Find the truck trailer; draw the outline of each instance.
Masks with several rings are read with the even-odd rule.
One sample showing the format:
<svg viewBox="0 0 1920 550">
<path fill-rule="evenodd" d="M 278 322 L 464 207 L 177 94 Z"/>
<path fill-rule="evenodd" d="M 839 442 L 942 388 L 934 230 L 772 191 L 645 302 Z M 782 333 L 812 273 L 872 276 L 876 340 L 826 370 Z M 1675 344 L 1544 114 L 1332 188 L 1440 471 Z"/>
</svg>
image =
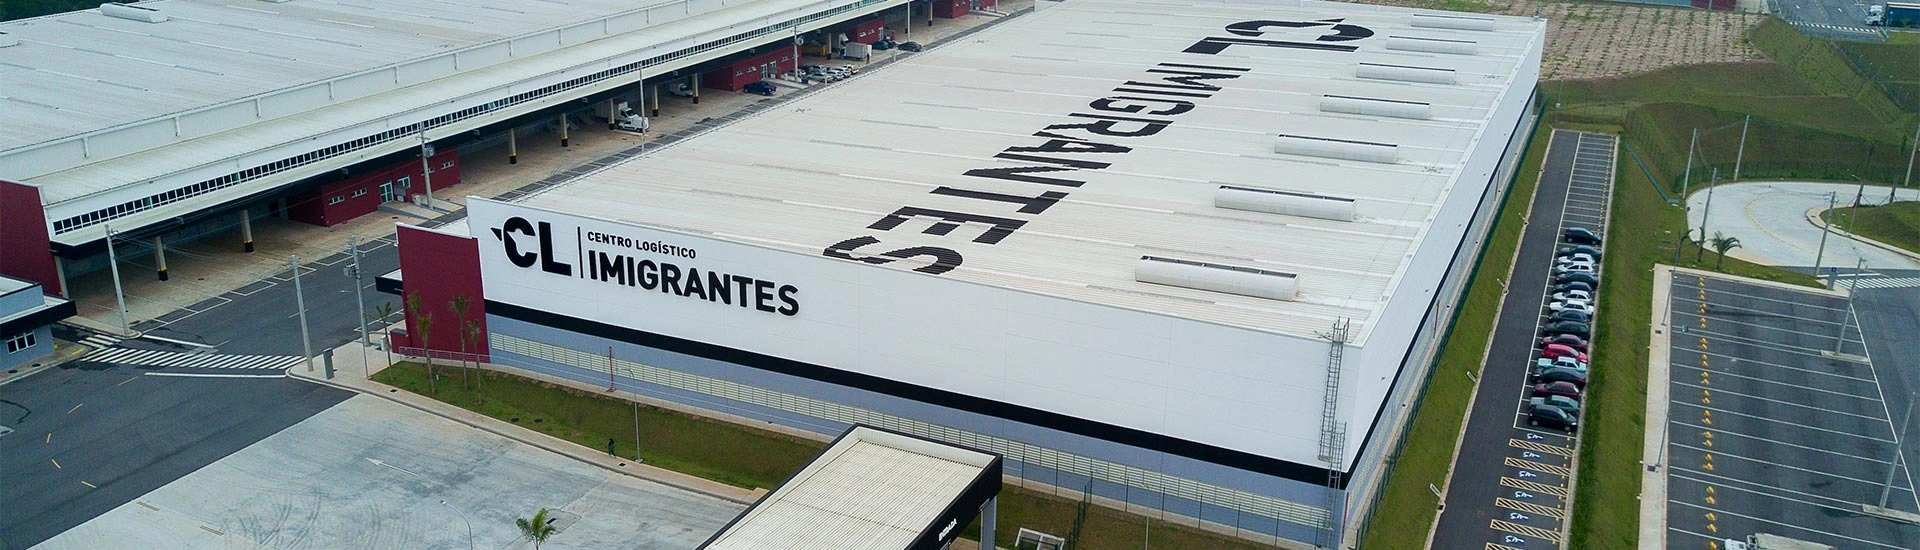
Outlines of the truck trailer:
<svg viewBox="0 0 1920 550">
<path fill-rule="evenodd" d="M 649 123 L 646 117 L 640 115 L 629 108 L 628 102 L 620 100 L 605 102 L 599 102 L 596 107 L 596 116 L 609 121 L 610 129 L 632 132 L 645 132 L 649 127 Z"/>
</svg>

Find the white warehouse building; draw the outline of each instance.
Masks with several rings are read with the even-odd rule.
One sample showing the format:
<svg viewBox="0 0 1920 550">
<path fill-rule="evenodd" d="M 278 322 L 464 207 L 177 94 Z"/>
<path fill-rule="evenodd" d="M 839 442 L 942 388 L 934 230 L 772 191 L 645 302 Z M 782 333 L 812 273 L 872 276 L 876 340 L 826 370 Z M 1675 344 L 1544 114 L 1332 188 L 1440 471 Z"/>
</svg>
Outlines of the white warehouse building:
<svg viewBox="0 0 1920 550">
<path fill-rule="evenodd" d="M 1290 547 L 1349 542 L 1404 427 L 1531 129 L 1544 26 L 1539 20 L 1321 2 L 1068 0 L 999 24 L 718 128 L 510 202 L 473 199 L 465 224 L 401 231 L 402 270 L 383 281 L 389 291 L 433 293 L 467 285 L 484 293 L 485 349 L 495 363 L 630 389 L 643 394 L 829 435 L 862 423 L 1000 454 L 1010 482 L 1076 494 L 1088 488 L 1105 503 L 1195 518 Z"/>
</svg>

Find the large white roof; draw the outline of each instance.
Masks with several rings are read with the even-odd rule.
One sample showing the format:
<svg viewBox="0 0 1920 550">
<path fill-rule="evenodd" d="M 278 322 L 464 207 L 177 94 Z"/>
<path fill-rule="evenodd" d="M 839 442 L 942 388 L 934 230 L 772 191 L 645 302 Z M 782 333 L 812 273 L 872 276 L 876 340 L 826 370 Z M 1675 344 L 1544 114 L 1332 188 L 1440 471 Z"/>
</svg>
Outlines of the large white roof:
<svg viewBox="0 0 1920 550">
<path fill-rule="evenodd" d="M 0 104 L 8 123 L 0 126 L 0 152 L 268 93 L 471 46 L 657 4 L 674 4 L 679 0 L 636 2 L 617 0 L 382 0 L 375 2 L 300 0 L 285 2 L 202 0 L 156 0 L 139 4 L 167 14 L 169 21 L 152 23 L 109 17 L 94 9 L 0 24 L 1 31 L 21 42 L 0 52 Z"/>
<path fill-rule="evenodd" d="M 1298 4 L 1073 0 L 1009 21 L 956 43 L 886 66 L 705 135 L 578 179 L 522 201 L 526 204 L 814 254 L 845 240 L 871 234 L 882 239 L 859 257 L 910 246 L 948 247 L 965 255 L 964 264 L 944 276 L 1075 299 L 1311 338 L 1339 318 L 1351 319 L 1360 337 L 1382 313 L 1444 201 L 1480 199 L 1488 173 L 1459 176 L 1475 147 L 1503 147 L 1506 140 L 1482 144 L 1478 138 L 1494 121 L 1493 108 L 1510 87 L 1534 84 L 1515 81 L 1542 31 L 1538 22 L 1516 18 L 1479 19 L 1491 32 L 1412 26 L 1413 10 L 1317 2 Z M 1076 187 L 965 176 L 969 170 L 1050 164 L 994 157 L 1011 147 L 1040 147 L 1048 126 L 1097 121 L 1069 113 L 1166 119 L 1172 124 L 1150 137 L 1104 137 L 1066 128 L 1053 134 L 1132 148 L 1126 153 L 1026 152 L 1036 156 L 1110 163 L 1111 167 L 1029 174 L 1085 181 Z M 1135 281 L 1135 263 L 1148 254 L 1297 274 L 1298 300 L 1284 301 Z M 1352 198 L 1357 216 L 1352 222 L 1217 208 L 1214 194 L 1223 184 Z M 1282 133 L 1398 145 L 1397 162 L 1379 163 L 1275 152 Z M 905 206 L 1018 219 L 1026 223 L 993 245 L 976 242 L 990 226 L 975 222 L 932 236 L 934 217 L 919 217 L 887 230 L 869 228 Z M 1323 94 L 1429 103 L 1431 118 L 1418 120 L 1322 111 Z M 1093 110 L 1088 101 L 1115 95 L 1192 100 L 1193 110 L 1168 117 Z M 1454 69 L 1458 83 L 1428 84 L 1357 78 L 1360 63 Z M 1355 52 L 1234 45 L 1215 55 L 1182 54 L 1182 50 L 1211 35 L 1357 47 Z M 1148 69 L 1235 73 L 1237 78 L 1201 80 L 1222 90 L 1193 96 L 1151 95 L 1169 83 Z M 941 187 L 1032 197 L 1051 191 L 1068 195 L 1039 214 L 1020 213 L 1020 203 L 931 193 Z M 1473 41 L 1472 54 L 1429 53 L 1386 48 L 1404 37 Z M 1334 32 L 1331 17 L 1372 30 L 1371 39 L 1315 41 Z M 1266 27 L 1266 35 L 1229 33 L 1226 25 L 1261 20 L 1303 23 Z M 887 264 L 903 270 L 928 265 L 925 257 Z M 1158 63 L 1231 67 L 1249 70 L 1179 69 Z M 1453 245 L 1430 253 L 1453 255 Z"/>
</svg>

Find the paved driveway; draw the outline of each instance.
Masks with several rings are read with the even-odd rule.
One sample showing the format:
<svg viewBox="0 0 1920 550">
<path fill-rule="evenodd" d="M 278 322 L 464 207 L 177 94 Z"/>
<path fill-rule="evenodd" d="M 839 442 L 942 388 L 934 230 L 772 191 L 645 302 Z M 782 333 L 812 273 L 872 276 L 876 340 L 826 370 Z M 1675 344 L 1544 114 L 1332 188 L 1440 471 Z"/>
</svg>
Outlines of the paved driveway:
<svg viewBox="0 0 1920 550">
<path fill-rule="evenodd" d="M 1880 204 L 1886 202 L 1889 187 L 1867 185 L 1862 193 L 1860 186 L 1848 184 L 1790 182 L 1722 184 L 1713 190 L 1706 235 L 1710 239 L 1716 231 L 1738 238 L 1742 246 L 1729 252 L 1728 256 L 1766 265 L 1793 267 L 1812 267 L 1820 247 L 1822 229 L 1805 217 L 1810 210 L 1827 206 L 1827 193 L 1836 193 L 1838 206 L 1850 205 L 1858 194 L 1864 204 Z M 1864 259 L 1868 269 L 1920 269 L 1920 261 L 1873 246 L 1852 241 L 1837 234 L 1828 234 L 1822 266 L 1852 269 L 1857 259 Z M 1687 198 L 1689 223 L 1697 239 L 1702 213 L 1707 210 L 1708 192 L 1694 192 Z M 1900 200 L 1913 200 L 1914 190 L 1901 189 Z"/>
</svg>

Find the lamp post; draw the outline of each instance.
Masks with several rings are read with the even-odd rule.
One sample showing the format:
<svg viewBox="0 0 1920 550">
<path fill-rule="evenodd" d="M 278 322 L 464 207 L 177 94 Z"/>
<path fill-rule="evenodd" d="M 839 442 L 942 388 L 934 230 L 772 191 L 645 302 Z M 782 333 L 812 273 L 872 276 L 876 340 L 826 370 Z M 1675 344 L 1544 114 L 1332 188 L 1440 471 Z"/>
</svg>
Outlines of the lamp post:
<svg viewBox="0 0 1920 550">
<path fill-rule="evenodd" d="M 289 255 L 288 264 L 292 270 L 292 276 L 294 282 L 299 321 L 301 330 L 305 364 L 309 372 L 314 370 L 312 347 L 307 320 L 307 309 L 305 308 L 297 255 Z"/>
<path fill-rule="evenodd" d="M 370 377 L 370 360 L 368 353 L 371 343 L 367 325 L 369 321 L 366 315 L 362 284 L 363 278 L 356 235 L 350 235 L 349 245 L 352 260 L 351 273 L 355 288 L 356 304 L 358 308 L 359 318 L 358 326 L 362 341 L 363 369 L 363 377 Z"/>
<path fill-rule="evenodd" d="M 1816 279 L 1820 276 L 1820 270 L 1823 260 L 1824 249 L 1828 235 L 1830 231 L 1832 211 L 1836 200 L 1836 193 L 1828 192 L 1829 208 L 1821 214 L 1823 223 L 1820 243 L 1816 253 L 1816 261 L 1813 268 Z M 1834 277 L 1829 277 L 1827 286 L 1830 291 L 1834 283 Z"/>
<path fill-rule="evenodd" d="M 474 546 L 471 524 L 466 515 L 461 511 L 453 507 L 442 498 L 438 503 L 450 510 L 454 511 L 462 518 L 467 530 L 469 542 L 469 549 L 473 550 Z"/>
<path fill-rule="evenodd" d="M 107 251 L 109 256 L 109 265 L 114 285 L 118 316 L 122 330 L 121 336 L 131 337 L 132 333 L 128 319 L 128 314 L 121 283 L 113 241 L 114 233 L 109 225 L 105 226 Z"/>
</svg>

